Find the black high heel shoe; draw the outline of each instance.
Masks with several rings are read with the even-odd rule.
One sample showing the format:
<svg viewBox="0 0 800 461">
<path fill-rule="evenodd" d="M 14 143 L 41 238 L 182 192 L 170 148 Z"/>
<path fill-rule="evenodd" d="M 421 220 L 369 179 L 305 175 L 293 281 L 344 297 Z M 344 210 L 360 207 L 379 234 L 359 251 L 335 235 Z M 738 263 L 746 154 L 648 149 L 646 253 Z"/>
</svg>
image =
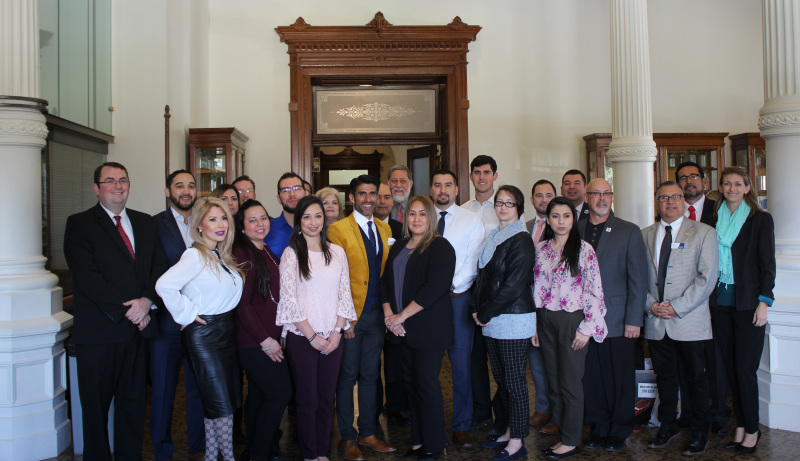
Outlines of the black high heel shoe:
<svg viewBox="0 0 800 461">
<path fill-rule="evenodd" d="M 751 447 L 746 447 L 740 444 L 736 447 L 736 452 L 740 454 L 751 454 L 755 453 L 757 447 L 760 440 L 762 434 L 760 430 L 760 428 L 757 432 L 757 439 L 755 444 Z"/>
</svg>

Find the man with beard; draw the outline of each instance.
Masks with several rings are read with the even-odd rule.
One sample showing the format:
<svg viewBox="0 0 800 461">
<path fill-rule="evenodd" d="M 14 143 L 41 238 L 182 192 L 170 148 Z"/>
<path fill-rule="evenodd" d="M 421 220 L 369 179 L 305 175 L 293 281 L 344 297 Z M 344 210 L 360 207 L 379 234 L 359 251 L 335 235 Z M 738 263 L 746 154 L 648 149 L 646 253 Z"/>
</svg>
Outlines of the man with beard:
<svg viewBox="0 0 800 461">
<path fill-rule="evenodd" d="M 532 379 L 536 390 L 534 411 L 528 423 L 544 434 L 558 434 L 558 428 L 555 422 L 551 420 L 551 407 L 549 399 L 549 386 L 542 356 L 541 349 L 530 344 L 528 350 L 528 356 Z M 556 189 L 553 183 L 545 179 L 539 179 L 532 188 L 531 202 L 535 211 L 535 217 L 526 223 L 527 230 L 531 235 L 535 246 L 541 239 L 546 223 L 546 210 L 548 205 L 556 196 Z"/>
<path fill-rule="evenodd" d="M 406 204 L 410 196 L 413 184 L 412 173 L 405 165 L 396 165 L 389 169 L 388 178 L 389 185 L 394 203 L 390 213 L 390 217 L 402 223 L 405 219 L 406 208 Z"/>
<path fill-rule="evenodd" d="M 255 200 L 256 196 L 255 185 L 252 179 L 248 175 L 244 175 L 235 179 L 232 185 L 235 189 L 236 188 L 239 195 L 240 205 L 247 201 L 251 199 Z"/>
<path fill-rule="evenodd" d="M 451 288 L 451 294 L 454 318 L 454 338 L 453 345 L 448 351 L 448 356 L 451 363 L 453 388 L 453 421 L 451 425 L 455 444 L 463 448 L 472 447 L 472 442 L 468 433 L 472 423 L 473 401 L 472 390 L 471 359 L 475 329 L 475 325 L 468 311 L 471 299 L 469 290 L 477 274 L 477 262 L 485 236 L 484 226 L 479 216 L 470 210 L 455 205 L 458 190 L 456 174 L 449 170 L 439 170 L 432 175 L 430 193 L 439 214 L 437 228 L 438 233 L 449 241 L 456 253 L 456 266 Z"/>
<path fill-rule="evenodd" d="M 186 408 L 186 425 L 190 459 L 202 459 L 205 444 L 202 405 L 195 375 L 189 371 L 188 363 L 184 356 L 181 340 L 181 325 L 176 323 L 167 309 L 160 309 L 158 313 L 160 334 L 150 340 L 150 375 L 152 386 L 150 423 L 150 432 L 156 460 L 160 461 L 172 459 L 174 450 L 171 432 L 171 427 L 176 389 L 180 374 L 181 363 L 184 365 Z M 179 261 L 184 251 L 194 243 L 189 235 L 192 209 L 196 199 L 196 186 L 195 179 L 191 173 L 183 169 L 172 172 L 167 178 L 165 192 L 171 203 L 168 209 L 154 216 L 158 231 L 160 241 L 170 267 Z"/>
<path fill-rule="evenodd" d="M 585 444 L 585 448 L 596 449 L 602 448 L 613 453 L 625 447 L 627 437 L 632 433 L 636 393 L 635 386 L 634 339 L 639 337 L 642 325 L 648 279 L 646 249 L 640 229 L 633 223 L 611 216 L 612 193 L 610 184 L 604 179 L 595 179 L 588 184 L 586 195 L 590 218 L 578 222 L 578 230 L 582 238 L 594 247 L 600 267 L 604 300 L 607 310 L 605 317 L 608 333 L 604 342 L 589 341 L 583 383 L 585 399 L 585 421 L 592 425 L 590 440 Z"/>
<path fill-rule="evenodd" d="M 336 391 L 336 414 L 341 437 L 341 449 L 344 458 L 350 460 L 363 460 L 363 455 L 358 446 L 368 447 L 379 453 L 395 452 L 394 447 L 376 437 L 376 385 L 379 372 L 378 366 L 386 329 L 379 294 L 380 281 L 389 252 L 389 239 L 391 232 L 388 224 L 373 217 L 380 182 L 372 176 L 361 175 L 351 180 L 349 198 L 353 205 L 353 211 L 350 216 L 334 223 L 328 228 L 327 235 L 329 241 L 343 247 L 347 256 L 353 302 L 358 318 L 354 325 L 345 325 L 342 361 Z M 358 433 L 353 426 L 355 415 L 353 391 L 358 382 Z"/>
<path fill-rule="evenodd" d="M 270 231 L 264 240 L 266 244 L 279 259 L 288 245 L 293 230 L 295 209 L 298 201 L 306 195 L 303 185 L 303 181 L 301 177 L 295 173 L 291 172 L 286 172 L 279 178 L 277 188 L 277 199 L 284 211 L 271 221 Z"/>
<path fill-rule="evenodd" d="M 712 435 L 723 436 L 729 432 L 729 420 L 731 411 L 727 404 L 728 385 L 721 352 L 717 350 L 718 346 L 713 339 L 705 342 L 704 350 L 710 389 L 710 414 L 712 422 Z M 676 180 L 683 190 L 686 209 L 684 217 L 715 227 L 716 223 L 713 216 L 715 202 L 706 197 L 704 192 L 708 182 L 703 169 L 696 162 L 683 162 L 676 168 Z M 678 421 L 679 427 L 687 427 L 694 416 L 694 409 L 689 399 L 684 399 L 681 403 L 681 415 Z M 688 395 L 688 381 L 681 375 L 681 395 Z"/>
<path fill-rule="evenodd" d="M 586 219 L 589 215 L 588 207 L 585 202 L 586 180 L 584 173 L 577 169 L 573 169 L 566 172 L 562 177 L 561 194 L 573 203 L 575 210 L 574 216 L 576 221 Z"/>
</svg>

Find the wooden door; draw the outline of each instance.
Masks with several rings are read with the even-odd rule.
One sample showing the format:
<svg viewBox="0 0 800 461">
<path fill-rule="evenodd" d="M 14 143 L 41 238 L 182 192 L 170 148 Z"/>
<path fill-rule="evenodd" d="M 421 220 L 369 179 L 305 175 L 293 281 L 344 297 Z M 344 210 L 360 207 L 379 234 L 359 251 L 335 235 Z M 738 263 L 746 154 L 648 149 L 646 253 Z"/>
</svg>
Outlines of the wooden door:
<svg viewBox="0 0 800 461">
<path fill-rule="evenodd" d="M 435 160 L 438 153 L 438 146 L 434 145 L 430 145 L 407 150 L 407 164 L 413 175 L 414 185 L 413 183 L 412 195 L 429 195 L 431 174 L 436 171 Z"/>
</svg>

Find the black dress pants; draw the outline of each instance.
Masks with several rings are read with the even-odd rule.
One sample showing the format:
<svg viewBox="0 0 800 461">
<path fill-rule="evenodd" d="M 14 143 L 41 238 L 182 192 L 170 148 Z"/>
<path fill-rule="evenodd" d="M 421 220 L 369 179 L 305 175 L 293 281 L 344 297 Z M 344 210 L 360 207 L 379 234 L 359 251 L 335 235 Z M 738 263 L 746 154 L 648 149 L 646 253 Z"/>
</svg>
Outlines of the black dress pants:
<svg viewBox="0 0 800 461">
<path fill-rule="evenodd" d="M 634 352 L 634 339 L 618 336 L 620 337 L 607 337 L 602 344 L 590 340 L 587 346 L 587 352 L 583 382 L 585 405 L 584 421 L 593 425 L 593 433 L 602 437 L 612 436 L 625 440 L 632 432 L 636 394 Z"/>
<path fill-rule="evenodd" d="M 422 445 L 425 451 L 431 453 L 438 453 L 448 444 L 444 431 L 445 424 L 444 419 L 443 396 L 439 377 L 445 350 L 429 350 L 410 348 L 404 339 L 401 344 L 402 362 L 411 415 L 412 445 Z"/>
<path fill-rule="evenodd" d="M 747 310 L 737 311 L 735 307 L 711 307 L 712 325 L 714 337 L 723 352 L 722 356 L 731 389 L 733 407 L 737 427 L 744 427 L 747 433 L 754 433 L 758 430 L 759 420 L 759 402 L 757 373 L 763 349 L 765 332 L 765 326 L 757 327 L 752 324 L 755 310 Z"/>
<path fill-rule="evenodd" d="M 726 373 L 719 342 L 714 339 L 702 341 L 706 361 L 710 395 L 709 416 L 712 422 L 722 422 L 727 423 L 730 417 L 731 410 L 727 403 L 727 399 L 729 391 L 728 379 Z M 681 399 L 681 419 L 685 418 L 688 422 L 693 418 L 694 408 L 690 399 Z M 681 366 L 679 369 L 681 395 L 687 395 L 689 386 Z"/>
<path fill-rule="evenodd" d="M 79 390 L 83 416 L 84 450 L 83 459 L 87 461 L 112 461 L 111 450 L 108 438 L 108 415 L 112 399 L 115 407 L 114 422 L 114 457 L 115 461 L 132 460 L 141 460 L 146 404 L 146 363 L 144 341 L 139 334 L 135 333 L 132 339 L 126 342 L 109 344 L 76 344 L 76 350 Z"/>
<path fill-rule="evenodd" d="M 679 388 L 679 374 L 678 370 L 681 365 L 688 382 L 688 396 L 694 408 L 694 415 L 690 423 L 693 431 L 707 433 L 710 425 L 709 408 L 709 387 L 706 371 L 704 347 L 703 341 L 675 341 L 666 332 L 664 338 L 660 340 L 647 339 L 657 380 L 657 384 L 660 400 L 658 411 L 658 418 L 663 429 L 677 429 L 677 411 Z"/>
</svg>

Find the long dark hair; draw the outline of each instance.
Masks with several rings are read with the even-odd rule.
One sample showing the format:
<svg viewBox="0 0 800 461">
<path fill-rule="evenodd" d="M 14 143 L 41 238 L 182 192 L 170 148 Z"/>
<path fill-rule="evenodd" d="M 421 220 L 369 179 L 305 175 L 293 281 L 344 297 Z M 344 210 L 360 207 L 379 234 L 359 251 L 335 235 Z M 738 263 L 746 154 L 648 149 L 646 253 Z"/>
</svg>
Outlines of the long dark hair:
<svg viewBox="0 0 800 461">
<path fill-rule="evenodd" d="M 262 208 L 269 219 L 269 214 L 260 202 L 253 200 L 248 200 L 245 204 L 241 205 L 238 212 L 234 218 L 235 225 L 234 248 L 242 248 L 248 255 L 248 261 L 238 261 L 242 264 L 249 264 L 255 267 L 256 273 L 257 292 L 265 301 L 269 295 L 270 285 L 270 277 L 266 259 L 262 251 L 257 248 L 250 239 L 244 233 L 244 229 L 245 211 L 256 206 Z"/>
<path fill-rule="evenodd" d="M 580 274 L 579 260 L 581 244 L 581 238 L 577 228 L 577 220 L 573 220 L 572 226 L 570 229 L 568 237 L 563 249 L 559 264 L 563 264 L 570 269 L 571 275 L 576 276 Z M 546 215 L 549 217 L 553 208 L 560 205 L 567 206 L 574 216 L 576 212 L 572 202 L 563 196 L 559 196 L 550 201 L 546 210 Z M 542 240 L 551 240 L 555 236 L 554 232 L 548 223 L 543 231 Z"/>
<path fill-rule="evenodd" d="M 310 280 L 311 276 L 309 265 L 309 257 L 307 243 L 302 233 L 301 223 L 302 217 L 306 210 L 312 205 L 317 204 L 323 212 L 323 226 L 320 235 L 320 244 L 324 257 L 326 265 L 329 265 L 331 260 L 331 254 L 327 237 L 327 226 L 324 220 L 324 210 L 321 199 L 315 196 L 312 195 L 301 198 L 297 203 L 294 214 L 294 228 L 289 243 L 289 247 L 295 251 L 297 256 L 300 275 L 306 280 Z"/>
</svg>

